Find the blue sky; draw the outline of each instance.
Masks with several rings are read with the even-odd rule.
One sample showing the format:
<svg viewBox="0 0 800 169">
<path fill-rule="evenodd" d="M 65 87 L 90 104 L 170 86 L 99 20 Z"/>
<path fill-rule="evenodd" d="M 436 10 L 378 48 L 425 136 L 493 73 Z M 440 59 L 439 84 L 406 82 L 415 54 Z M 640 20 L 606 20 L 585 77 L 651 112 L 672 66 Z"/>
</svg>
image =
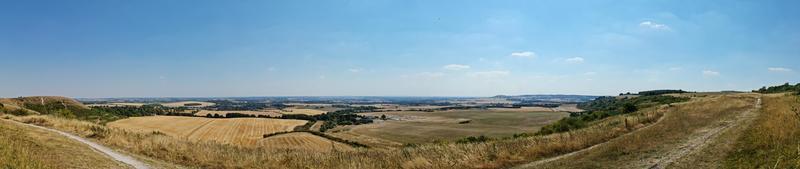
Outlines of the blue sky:
<svg viewBox="0 0 800 169">
<path fill-rule="evenodd" d="M 34 1 L 0 1 L 0 94 L 0 98 L 30 95 L 60 95 L 76 97 L 306 96 L 488 96 L 502 94 L 545 94 L 549 93 L 611 95 L 621 92 L 668 88 L 700 91 L 749 90 L 762 86 L 798 81 L 800 68 L 800 13 L 798 1 L 650 1 L 393 1 L 371 0 L 289 1 L 161 1 L 152 0 L 130 1 L 116 0 Z"/>
</svg>

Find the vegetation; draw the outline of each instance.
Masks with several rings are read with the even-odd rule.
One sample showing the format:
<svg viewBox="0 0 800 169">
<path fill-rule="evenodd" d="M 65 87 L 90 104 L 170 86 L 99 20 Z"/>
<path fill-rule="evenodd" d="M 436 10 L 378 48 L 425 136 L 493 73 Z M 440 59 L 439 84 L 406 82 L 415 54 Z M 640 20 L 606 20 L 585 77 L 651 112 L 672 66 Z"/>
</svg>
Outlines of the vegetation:
<svg viewBox="0 0 800 169">
<path fill-rule="evenodd" d="M 763 87 L 757 90 L 752 91 L 754 92 L 763 93 L 777 93 L 790 92 L 798 94 L 800 94 L 800 83 L 793 85 L 788 84 L 790 83 L 785 83 L 785 84 L 777 86 L 765 87 Z"/>
<path fill-rule="evenodd" d="M 645 96 L 650 96 L 668 94 L 674 94 L 687 93 L 686 91 L 680 90 L 649 90 L 651 91 L 646 91 L 638 92 L 638 95 Z"/>
<path fill-rule="evenodd" d="M 753 125 L 744 131 L 741 137 L 739 137 L 735 144 L 736 150 L 727 156 L 725 160 L 725 168 L 800 168 L 800 111 L 797 110 L 800 105 L 800 99 L 796 96 L 776 96 L 774 97 L 765 97 L 761 115 L 755 120 Z M 784 91 L 782 90 L 771 90 L 774 91 Z"/>
<path fill-rule="evenodd" d="M 583 128 L 589 125 L 588 123 L 594 121 L 617 115 L 632 113 L 640 109 L 646 108 L 658 105 L 687 101 L 689 98 L 660 95 L 649 95 L 630 98 L 600 97 L 590 102 L 579 104 L 578 107 L 587 111 L 581 112 L 571 113 L 569 117 L 564 118 L 552 124 L 543 127 L 535 134 L 540 135 L 544 135 L 569 131 Z"/>
<path fill-rule="evenodd" d="M 575 130 L 568 134 L 557 134 L 553 136 L 540 136 L 503 140 L 492 140 L 481 143 L 469 144 L 423 144 L 394 151 L 388 151 L 376 149 L 356 149 L 352 151 L 333 151 L 325 153 L 307 150 L 280 150 L 255 147 L 251 148 L 208 142 L 195 142 L 155 133 L 135 133 L 80 121 L 48 116 L 28 116 L 13 118 L 18 121 L 43 125 L 78 134 L 95 140 L 106 145 L 133 153 L 191 167 L 202 168 L 504 168 L 530 161 L 581 149 L 597 144 L 626 133 L 626 130 L 618 130 L 622 125 L 615 123 L 607 123 L 630 117 L 622 116 L 610 118 L 597 127 Z"/>
<path fill-rule="evenodd" d="M 125 168 L 125 166 L 119 166 L 115 161 L 104 156 L 94 151 L 89 147 L 54 133 L 23 125 L 7 120 L 0 120 L 0 168 L 9 169 L 29 169 L 52 168 Z"/>
</svg>

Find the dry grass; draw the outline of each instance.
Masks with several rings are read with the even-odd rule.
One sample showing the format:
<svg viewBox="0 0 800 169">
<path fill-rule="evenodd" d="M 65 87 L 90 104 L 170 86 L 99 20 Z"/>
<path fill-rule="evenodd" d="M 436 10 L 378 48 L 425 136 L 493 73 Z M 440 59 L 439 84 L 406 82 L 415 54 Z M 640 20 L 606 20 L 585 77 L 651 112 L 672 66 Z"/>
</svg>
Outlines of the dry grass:
<svg viewBox="0 0 800 169">
<path fill-rule="evenodd" d="M 108 124 L 108 126 L 128 130 L 149 132 L 158 131 L 174 137 L 190 140 L 205 141 L 209 141 L 224 144 L 230 144 L 244 146 L 255 146 L 264 134 L 293 130 L 295 126 L 303 125 L 307 121 L 299 120 L 273 119 L 261 118 L 224 118 L 222 119 L 212 118 L 171 116 L 149 116 L 145 117 L 134 117 L 116 121 Z"/>
<path fill-rule="evenodd" d="M 28 169 L 47 168 L 126 168 L 126 166 L 119 164 L 115 161 L 99 153 L 94 151 L 89 147 L 81 143 L 76 142 L 60 135 L 47 131 L 22 125 L 6 120 L 0 120 L 0 168 Z"/>
<path fill-rule="evenodd" d="M 660 122 L 649 127 L 610 141 L 589 151 L 572 156 L 539 166 L 541 168 L 647 168 L 647 159 L 663 157 L 664 153 L 674 149 L 685 140 L 691 137 L 694 132 L 709 126 L 716 125 L 720 120 L 734 118 L 738 113 L 751 110 L 756 99 L 753 95 L 746 95 L 710 95 L 700 98 L 693 98 L 691 102 L 676 104 L 666 109 L 667 113 Z"/>
<path fill-rule="evenodd" d="M 726 157 L 725 168 L 800 168 L 800 117 L 793 108 L 800 108 L 800 98 L 783 94 L 772 94 L 764 98 L 764 105 L 762 110 L 753 125 L 743 132 L 742 136 L 736 140 L 737 150 Z"/>
</svg>

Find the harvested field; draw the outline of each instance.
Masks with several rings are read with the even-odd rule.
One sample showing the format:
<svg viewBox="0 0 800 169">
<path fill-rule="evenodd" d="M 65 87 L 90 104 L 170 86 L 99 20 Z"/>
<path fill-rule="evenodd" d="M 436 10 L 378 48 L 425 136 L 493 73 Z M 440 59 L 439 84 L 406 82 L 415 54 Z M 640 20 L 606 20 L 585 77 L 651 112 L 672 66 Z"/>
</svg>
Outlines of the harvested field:
<svg viewBox="0 0 800 169">
<path fill-rule="evenodd" d="M 229 113 L 252 114 L 253 115 L 265 115 L 273 117 L 280 117 L 281 115 L 277 110 L 275 111 L 218 111 L 206 110 L 202 110 L 195 114 L 195 116 L 205 116 L 208 114 L 214 114 L 225 115 Z"/>
<path fill-rule="evenodd" d="M 124 129 L 134 131 L 149 132 L 158 131 L 171 136 L 179 138 L 197 141 L 206 141 L 243 146 L 256 146 L 258 141 L 263 138 L 264 134 L 286 131 L 291 131 L 296 126 L 303 125 L 307 121 L 299 120 L 271 119 L 261 118 L 230 118 L 224 119 L 193 117 L 165 116 L 150 116 L 146 117 L 135 117 L 112 122 L 107 125 L 111 127 Z"/>
<path fill-rule="evenodd" d="M 169 107 L 206 107 L 215 105 L 215 103 L 207 102 L 188 101 L 184 101 L 182 102 L 163 103 L 161 105 Z"/>
<path fill-rule="evenodd" d="M 385 121 L 378 121 L 372 124 L 340 127 L 333 130 L 335 136 L 367 143 L 375 143 L 379 146 L 374 139 L 382 139 L 387 141 L 384 145 L 394 145 L 408 143 L 424 143 L 438 140 L 451 141 L 470 136 L 508 137 L 514 134 L 536 132 L 540 127 L 567 116 L 569 113 L 557 112 L 528 112 L 506 111 L 472 110 L 460 110 L 458 111 L 422 112 L 405 111 L 401 112 L 381 112 L 365 113 L 361 115 L 376 116 L 386 115 L 389 120 Z"/>
<path fill-rule="evenodd" d="M 297 114 L 314 115 L 322 114 L 326 113 L 326 111 L 311 109 L 286 109 L 280 112 L 283 114 Z"/>
<path fill-rule="evenodd" d="M 101 107 L 99 106 L 108 107 L 113 107 L 130 106 L 139 107 L 147 104 L 144 103 L 109 103 L 105 104 L 89 104 L 85 106 L 92 107 Z"/>
<path fill-rule="evenodd" d="M 333 150 L 341 151 L 344 150 L 350 150 L 354 149 L 351 146 L 337 142 L 305 132 L 295 132 L 293 133 L 283 134 L 270 137 L 259 140 L 257 144 L 258 146 L 267 148 L 272 149 L 295 149 L 326 152 Z"/>
</svg>

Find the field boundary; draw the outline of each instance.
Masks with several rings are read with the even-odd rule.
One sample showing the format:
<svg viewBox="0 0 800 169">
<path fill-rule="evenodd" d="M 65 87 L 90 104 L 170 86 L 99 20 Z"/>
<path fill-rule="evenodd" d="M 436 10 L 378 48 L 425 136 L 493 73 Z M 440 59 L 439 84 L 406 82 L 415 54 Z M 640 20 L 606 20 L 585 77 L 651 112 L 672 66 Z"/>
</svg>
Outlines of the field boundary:
<svg viewBox="0 0 800 169">
<path fill-rule="evenodd" d="M 276 136 L 293 133 L 307 133 L 321 137 L 322 137 L 329 140 L 338 142 L 344 144 L 346 144 L 352 147 L 357 148 L 371 148 L 367 145 L 363 144 L 353 141 L 343 139 L 325 134 L 321 132 L 311 131 L 286 131 L 284 132 L 279 132 L 267 134 L 266 133 L 263 137 L 264 139 Z"/>
</svg>

